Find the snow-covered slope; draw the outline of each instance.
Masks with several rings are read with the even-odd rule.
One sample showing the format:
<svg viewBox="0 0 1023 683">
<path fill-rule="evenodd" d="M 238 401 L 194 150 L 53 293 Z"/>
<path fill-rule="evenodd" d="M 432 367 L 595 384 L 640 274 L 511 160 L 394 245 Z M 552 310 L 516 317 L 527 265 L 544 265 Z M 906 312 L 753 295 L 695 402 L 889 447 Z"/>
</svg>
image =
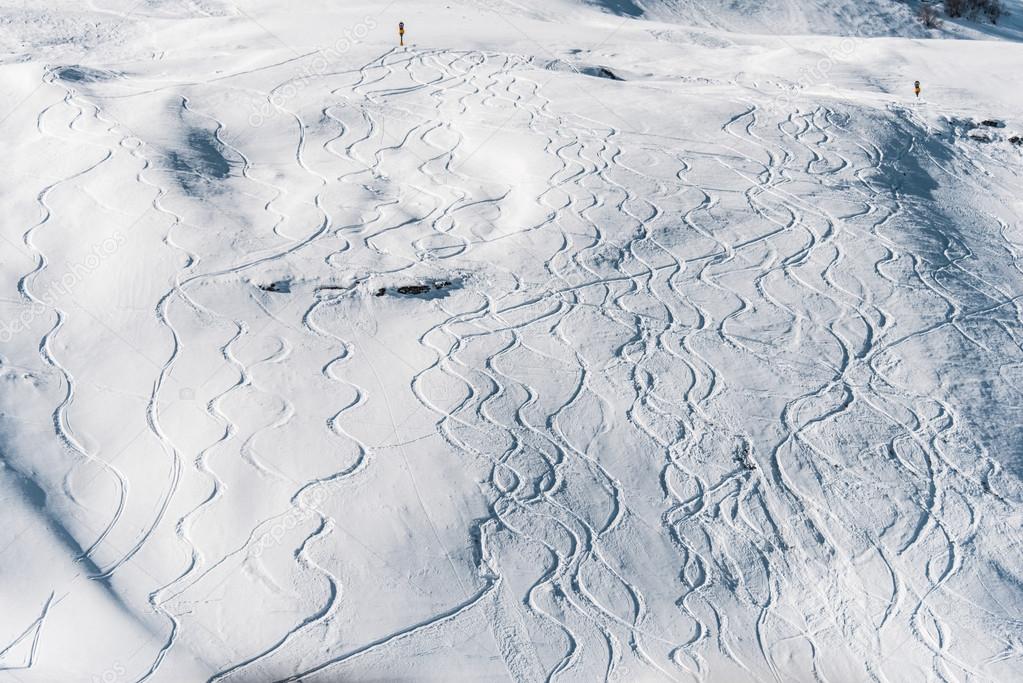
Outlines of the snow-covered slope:
<svg viewBox="0 0 1023 683">
<path fill-rule="evenodd" d="M 756 33 L 858 35 L 924 35 L 909 3 L 899 0 L 875 0 L 869 3 L 858 0 L 700 0 L 592 0 L 593 4 L 615 13 L 630 16 L 642 16 L 693 25 Z"/>
<path fill-rule="evenodd" d="M 702 26 L 631 17 L 569 2 L 391 3 L 48 1 L 4 11 L 0 123 L 7 167 L 0 179 L 0 502 L 0 681 L 759 680 L 1013 681 L 1020 667 L 1023 357 L 1020 94 L 1008 87 L 1023 62 L 1020 43 L 797 35 L 823 22 L 875 24 L 876 8 L 842 19 L 850 4 L 818 2 L 765 31 L 723 32 L 747 9 L 708 12 Z M 407 25 L 406 47 L 396 46 L 398 20 Z"/>
<path fill-rule="evenodd" d="M 617 16 L 643 18 L 682 25 L 764 35 L 800 35 L 935 37 L 1023 39 L 1023 2 L 1019 0 L 1000 0 L 1005 13 L 994 25 L 982 15 L 971 18 L 952 19 L 946 16 L 940 3 L 923 3 L 912 0 L 875 0 L 871 2 L 856 0 L 730 0 L 726 2 L 710 0 L 552 0 L 543 4 L 545 15 L 550 16 L 560 6 L 568 6 L 562 16 L 570 16 L 580 1 Z M 504 12 L 534 14 L 538 8 L 509 0 L 481 0 L 486 6 L 499 8 Z M 930 4 L 938 14 L 941 25 L 934 29 L 926 29 L 919 18 L 921 4 Z"/>
</svg>

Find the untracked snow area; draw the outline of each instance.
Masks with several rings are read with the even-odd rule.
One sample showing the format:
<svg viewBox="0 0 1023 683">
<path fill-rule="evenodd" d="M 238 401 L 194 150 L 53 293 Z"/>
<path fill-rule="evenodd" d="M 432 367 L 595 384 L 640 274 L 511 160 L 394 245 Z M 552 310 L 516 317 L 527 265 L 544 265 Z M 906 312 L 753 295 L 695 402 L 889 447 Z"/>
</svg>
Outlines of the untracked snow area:
<svg viewBox="0 0 1023 683">
<path fill-rule="evenodd" d="M 752 3 L 436 2 L 49 0 L 0 7 L 0 139 L 6 164 L 0 185 L 0 682 L 129 681 L 1015 681 L 1023 668 L 1023 145 L 1022 45 L 1010 40 L 952 40 L 884 17 L 910 15 L 899 3 L 788 2 L 762 26 Z"/>
</svg>

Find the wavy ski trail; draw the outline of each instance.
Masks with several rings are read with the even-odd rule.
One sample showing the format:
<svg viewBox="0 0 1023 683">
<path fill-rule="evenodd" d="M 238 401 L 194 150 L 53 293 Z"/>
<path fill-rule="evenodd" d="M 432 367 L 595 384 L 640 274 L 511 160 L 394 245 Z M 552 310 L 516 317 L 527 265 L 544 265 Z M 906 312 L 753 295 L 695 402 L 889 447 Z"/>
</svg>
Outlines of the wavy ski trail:
<svg viewBox="0 0 1023 683">
<path fill-rule="evenodd" d="M 971 219 L 1000 245 L 996 253 L 921 196 L 928 173 L 968 176 L 982 194 L 985 157 L 933 140 L 911 112 L 881 112 L 834 101 L 786 113 L 718 95 L 723 118 L 698 141 L 642 134 L 566 111 L 551 94 L 561 83 L 587 76 L 546 72 L 519 55 L 410 48 L 389 50 L 356 69 L 295 75 L 293 59 L 227 79 L 235 90 L 266 99 L 264 128 L 247 132 L 245 107 L 201 83 L 123 96 L 91 84 L 39 113 L 39 132 L 89 146 L 95 159 L 45 187 L 37 197 L 41 217 L 22 237 L 35 262 L 18 284 L 26 304 L 43 305 L 55 322 L 40 336 L 38 354 L 66 387 L 52 413 L 53 429 L 73 460 L 96 461 L 117 485 L 113 516 L 81 547 L 154 635 L 126 665 L 135 680 L 170 680 L 199 670 L 209 681 L 357 679 L 406 675 L 403 658 L 452 677 L 463 659 L 485 653 L 484 676 L 522 681 L 657 680 L 996 680 L 1018 638 L 1018 618 L 998 607 L 1020 502 L 1001 457 L 972 430 L 977 411 L 957 397 L 956 357 L 970 352 L 997 374 L 1020 367 L 1021 302 L 987 258 L 1023 273 L 1012 207 L 992 207 Z M 59 215 L 61 190 L 119 160 L 132 163 L 164 232 L 152 251 L 172 265 L 146 319 L 164 348 L 136 414 L 165 477 L 139 478 L 96 455 L 106 435 L 98 425 L 86 438 L 77 428 L 76 373 L 57 350 L 70 310 L 44 299 L 40 282 L 51 263 L 39 240 Z M 110 120 L 151 100 L 200 133 L 231 168 L 223 177 L 194 164 L 186 181 L 157 145 L 127 145 L 134 134 Z M 502 164 L 498 145 L 517 145 L 536 165 L 517 183 Z M 424 282 L 436 290 L 405 295 L 396 288 Z M 275 79 L 269 91 L 251 86 L 256 74 Z M 135 566 L 145 566 L 145 578 L 117 582 Z M 978 658 L 974 640 L 987 638 L 988 658 Z"/>
</svg>

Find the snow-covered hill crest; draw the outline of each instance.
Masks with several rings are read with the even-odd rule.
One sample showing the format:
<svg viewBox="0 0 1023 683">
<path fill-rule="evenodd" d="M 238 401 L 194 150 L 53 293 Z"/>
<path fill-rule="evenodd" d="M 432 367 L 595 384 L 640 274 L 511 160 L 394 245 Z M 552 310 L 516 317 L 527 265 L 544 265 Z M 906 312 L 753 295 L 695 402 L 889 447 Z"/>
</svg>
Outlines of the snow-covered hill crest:
<svg viewBox="0 0 1023 683">
<path fill-rule="evenodd" d="M 731 0 L 724 2 L 717 0 L 586 0 L 612 13 L 628 16 L 638 16 L 689 25 L 752 33 L 792 35 L 819 34 L 872 36 L 885 35 L 921 36 L 925 34 L 910 5 L 902 0 L 878 0 L 874 2 L 861 2 L 857 0 Z"/>
</svg>

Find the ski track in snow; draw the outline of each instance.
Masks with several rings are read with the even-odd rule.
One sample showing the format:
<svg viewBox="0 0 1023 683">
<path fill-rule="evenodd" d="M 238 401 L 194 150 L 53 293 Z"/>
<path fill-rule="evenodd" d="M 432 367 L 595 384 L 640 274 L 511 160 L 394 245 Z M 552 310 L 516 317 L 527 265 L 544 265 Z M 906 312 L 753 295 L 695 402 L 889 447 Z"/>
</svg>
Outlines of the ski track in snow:
<svg viewBox="0 0 1023 683">
<path fill-rule="evenodd" d="M 96 462 L 115 479 L 118 491 L 117 507 L 110 521 L 93 542 L 84 550 L 83 557 L 89 557 L 117 523 L 124 509 L 127 483 L 122 473 L 114 466 L 99 459 L 81 436 L 75 433 L 70 421 L 69 412 L 75 398 L 75 380 L 73 374 L 63 365 L 55 354 L 53 344 L 67 317 L 68 313 L 34 294 L 33 283 L 48 266 L 49 262 L 45 254 L 36 247 L 33 237 L 38 231 L 45 229 L 54 217 L 54 210 L 46 199 L 56 188 L 96 171 L 114 155 L 113 149 L 91 142 L 85 142 L 88 146 L 102 148 L 102 156 L 99 160 L 88 162 L 87 166 L 47 186 L 37 197 L 42 216 L 38 222 L 26 231 L 23 238 L 24 242 L 36 255 L 36 267 L 19 280 L 18 288 L 23 297 L 31 303 L 52 309 L 56 319 L 52 327 L 39 341 L 39 353 L 44 362 L 59 372 L 65 386 L 64 398 L 54 410 L 52 418 L 55 431 L 63 445 L 71 452 L 89 462 Z M 87 113 L 76 97 L 73 89 L 64 87 L 64 96 L 61 101 L 47 107 L 36 118 L 36 128 L 44 136 L 54 135 L 46 130 L 45 121 L 56 112 L 66 116 L 73 112 L 71 119 L 64 122 L 69 137 L 76 133 L 75 123 Z M 65 491 L 71 501 L 78 502 L 68 480 L 73 470 L 69 470 L 64 482 Z M 53 85 L 58 83 L 51 71 L 44 75 L 44 83 Z M 98 120 L 98 108 L 90 107 L 91 114 Z"/>
<path fill-rule="evenodd" d="M 988 345 L 976 322 L 994 311 L 1006 336 L 1018 339 L 1023 309 L 1010 284 L 994 281 L 962 235 L 934 228 L 917 253 L 906 227 L 932 212 L 911 187 L 882 183 L 922 163 L 986 193 L 988 152 L 929 141 L 927 123 L 895 106 L 885 123 L 903 135 L 877 140 L 855 126 L 853 106 L 833 101 L 780 114 L 737 98 L 716 134 L 695 146 L 660 144 L 611 124 L 564 112 L 551 97 L 548 76 L 517 54 L 409 48 L 389 50 L 355 70 L 286 77 L 264 94 L 294 154 L 274 176 L 257 141 L 232 136 L 238 113 L 198 82 L 180 86 L 178 116 L 211 129 L 216 146 L 241 162 L 223 189 L 192 197 L 175 185 L 157 150 L 136 140 L 89 99 L 48 72 L 45 83 L 67 93 L 37 115 L 38 133 L 90 151 L 36 196 L 41 218 L 22 235 L 36 262 L 17 284 L 25 303 L 45 305 L 55 320 L 39 339 L 39 359 L 62 378 L 64 393 L 52 412 L 53 432 L 74 460 L 98 464 L 115 482 L 119 501 L 101 533 L 81 544 L 86 558 L 102 558 L 100 579 L 115 579 L 149 551 L 172 558 L 129 604 L 148 605 L 156 644 L 131 665 L 133 680 L 174 680 L 179 649 L 199 660 L 208 680 L 336 680 L 365 670 L 345 668 L 480 635 L 501 658 L 506 676 L 523 681 L 616 680 L 899 680 L 910 670 L 929 680 L 995 680 L 961 645 L 997 617 L 960 590 L 965 576 L 986 572 L 976 541 L 1018 505 L 999 460 L 969 434 L 970 417 L 949 387 L 917 391 L 906 385 L 904 357 L 948 337 L 1008 367 L 1020 359 Z M 143 416 L 168 478 L 136 493 L 126 473 L 97 455 L 102 435 L 77 431 L 76 374 L 56 346 L 72 311 L 44 302 L 38 283 L 51 262 L 37 240 L 60 212 L 59 192 L 116 160 L 133 160 L 179 267 L 150 312 L 169 349 L 154 375 Z M 383 466 L 413 493 L 407 503 L 436 565 L 406 570 L 407 580 L 444 576 L 452 588 L 409 607 L 399 626 L 375 617 L 365 629 L 354 609 L 364 580 L 346 558 L 350 532 L 336 511 L 362 494 Z M 453 547 L 447 502 L 428 488 L 436 476 L 404 437 L 405 420 L 417 416 L 436 452 L 451 452 L 476 480 L 485 514 L 460 531 L 472 547 Z M 468 162 L 512 120 L 542 147 L 542 191 L 525 199 L 533 218 L 518 224 L 522 190 L 509 179 L 475 179 Z M 186 213 L 223 197 L 250 206 L 264 244 L 250 252 L 218 253 L 198 237 Z M 212 348 L 229 381 L 204 393 L 201 413 L 212 434 L 202 446 L 175 442 L 170 389 L 210 373 L 192 355 Z M 446 297 L 424 302 L 396 338 L 370 307 L 412 302 L 373 295 L 372 286 L 478 271 Z M 245 627 L 250 607 L 223 593 L 241 575 L 257 600 L 292 605 L 232 652 L 203 641 Z M 1012 220 L 986 211 L 975 218 L 1001 237 L 1003 257 L 1020 274 L 1023 241 L 1011 241 Z M 315 277 L 295 277 L 287 294 L 265 294 L 252 283 L 307 268 Z M 282 452 L 272 445 L 289 434 L 328 452 Z M 296 529 L 277 541 L 285 559 L 265 548 L 269 531 L 288 522 Z M 302 382 L 322 392 L 323 416 L 313 422 Z M 133 494 L 152 497 L 144 517 L 124 519 Z M 526 253 L 530 267 L 521 271 L 500 262 L 501 253 Z M 387 438 L 367 438 L 370 410 Z M 229 510 L 255 500 L 245 525 Z M 302 90 L 283 103 L 277 95 L 298 81 Z M 914 668 L 890 669 L 906 650 Z M 404 344 L 398 355 L 386 348 L 388 334 Z M 318 377 L 284 381 L 312 366 Z M 206 546 L 221 523 L 227 540 Z M 167 97 L 157 88 L 130 97 Z"/>
</svg>

